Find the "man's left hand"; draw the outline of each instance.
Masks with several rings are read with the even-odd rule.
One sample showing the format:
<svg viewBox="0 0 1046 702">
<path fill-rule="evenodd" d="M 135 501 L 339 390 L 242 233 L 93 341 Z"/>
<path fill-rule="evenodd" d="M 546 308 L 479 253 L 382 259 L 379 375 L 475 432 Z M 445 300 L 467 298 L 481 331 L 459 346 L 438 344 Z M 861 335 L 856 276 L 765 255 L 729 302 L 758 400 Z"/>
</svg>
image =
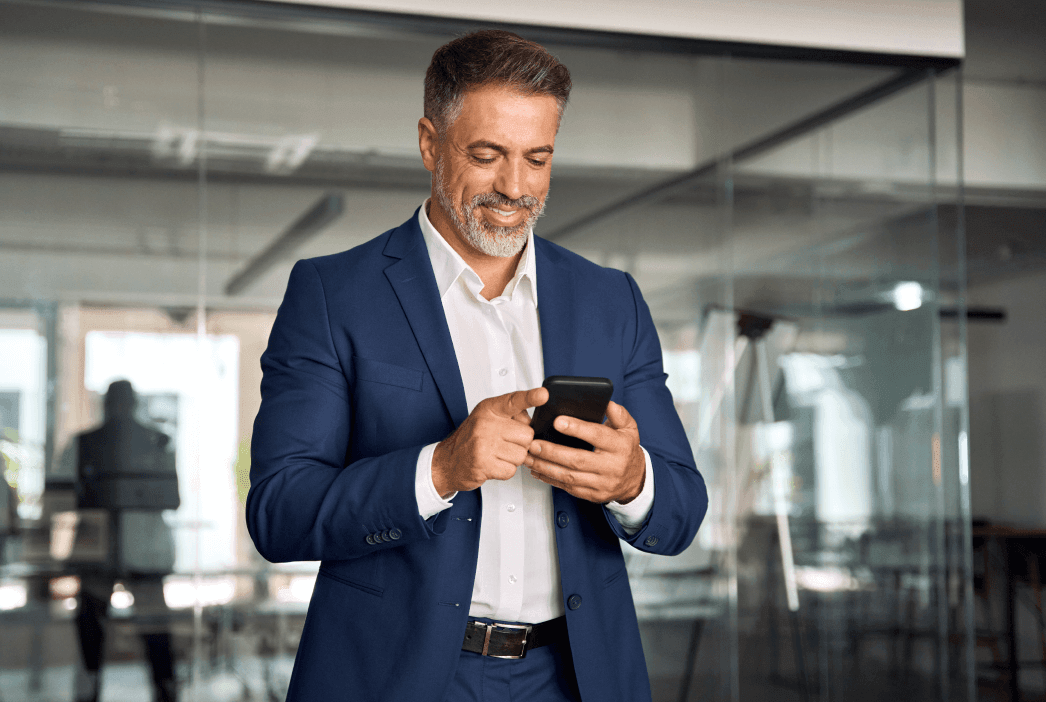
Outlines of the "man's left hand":
<svg viewBox="0 0 1046 702">
<path fill-rule="evenodd" d="M 602 504 L 614 501 L 624 504 L 638 496 L 643 489 L 646 469 L 637 424 L 624 407 L 611 401 L 606 410 L 607 424 L 592 423 L 566 416 L 557 417 L 553 426 L 561 433 L 584 440 L 593 446 L 593 451 L 577 449 L 537 439 L 531 443 L 525 463 L 535 478 L 562 489 L 578 498 Z"/>
</svg>

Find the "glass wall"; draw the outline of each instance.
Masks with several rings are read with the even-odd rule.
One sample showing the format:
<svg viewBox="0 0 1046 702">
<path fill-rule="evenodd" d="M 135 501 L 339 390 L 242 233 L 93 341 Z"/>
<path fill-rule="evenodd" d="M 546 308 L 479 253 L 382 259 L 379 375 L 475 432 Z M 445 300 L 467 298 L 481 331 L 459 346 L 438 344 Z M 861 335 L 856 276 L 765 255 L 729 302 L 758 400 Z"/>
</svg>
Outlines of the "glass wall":
<svg viewBox="0 0 1046 702">
<path fill-rule="evenodd" d="M 260 402 L 260 358 L 294 260 L 349 249 L 404 221 L 430 192 L 415 144 L 425 66 L 449 34 L 370 23 L 355 15 L 213 4 L 206 13 L 100 4 L 0 2 L 0 439 L 8 488 L 0 521 L 0 698 L 65 700 L 100 685 L 103 700 L 144 700 L 155 684 L 190 700 L 283 699 L 318 563 L 269 564 L 254 549 L 244 524 L 252 424 Z M 860 699 L 870 697 L 973 699 L 967 446 L 963 233 L 936 213 L 959 196 L 958 74 L 897 66 L 787 61 L 570 43 L 561 37 L 548 45 L 571 69 L 576 86 L 559 135 L 551 199 L 536 232 L 601 264 L 630 271 L 644 292 L 660 334 L 671 391 L 711 497 L 709 513 L 693 547 L 666 559 L 624 548 L 655 700 Z M 84 499 L 84 472 L 93 443 L 121 415 L 133 416 L 153 473 L 148 494 L 117 503 Z"/>
</svg>

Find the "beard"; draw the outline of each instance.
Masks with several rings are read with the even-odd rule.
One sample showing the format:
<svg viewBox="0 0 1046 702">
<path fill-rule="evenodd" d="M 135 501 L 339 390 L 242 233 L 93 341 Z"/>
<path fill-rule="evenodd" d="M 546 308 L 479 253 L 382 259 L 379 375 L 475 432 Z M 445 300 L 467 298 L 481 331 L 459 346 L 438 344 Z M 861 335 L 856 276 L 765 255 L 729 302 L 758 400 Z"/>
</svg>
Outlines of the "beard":
<svg viewBox="0 0 1046 702">
<path fill-rule="evenodd" d="M 478 194 L 456 209 L 444 185 L 444 162 L 440 157 L 434 175 L 436 199 L 443 210 L 448 214 L 459 233 L 476 249 L 487 255 L 495 257 L 511 257 L 521 252 L 526 244 L 529 232 L 538 218 L 544 213 L 545 202 L 527 194 L 514 200 L 496 192 Z M 513 227 L 502 227 L 493 225 L 476 217 L 475 210 L 483 205 L 504 210 L 526 209 L 528 214 L 522 223 Z"/>
</svg>

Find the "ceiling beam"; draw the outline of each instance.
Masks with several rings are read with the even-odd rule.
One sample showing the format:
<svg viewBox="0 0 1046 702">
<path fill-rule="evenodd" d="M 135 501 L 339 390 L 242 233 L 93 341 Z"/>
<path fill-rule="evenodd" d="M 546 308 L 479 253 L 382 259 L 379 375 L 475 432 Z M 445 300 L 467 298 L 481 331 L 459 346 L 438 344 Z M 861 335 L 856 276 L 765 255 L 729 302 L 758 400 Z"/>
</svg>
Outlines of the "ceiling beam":
<svg viewBox="0 0 1046 702">
<path fill-rule="evenodd" d="M 618 216 L 637 207 L 654 203 L 690 188 L 697 182 L 712 175 L 726 163 L 736 163 L 766 153 L 792 140 L 810 133 L 834 121 L 853 113 L 890 95 L 926 79 L 931 73 L 925 69 L 907 69 L 876 85 L 760 138 L 711 159 L 691 170 L 664 180 L 543 234 L 543 238 L 554 241 L 563 239 L 576 232 Z"/>
<path fill-rule="evenodd" d="M 225 294 L 229 296 L 238 295 L 264 275 L 276 264 L 283 260 L 292 252 L 332 223 L 344 213 L 344 194 L 331 192 L 321 196 L 320 200 L 263 250 L 250 260 L 244 268 L 233 276 L 225 286 Z"/>
</svg>

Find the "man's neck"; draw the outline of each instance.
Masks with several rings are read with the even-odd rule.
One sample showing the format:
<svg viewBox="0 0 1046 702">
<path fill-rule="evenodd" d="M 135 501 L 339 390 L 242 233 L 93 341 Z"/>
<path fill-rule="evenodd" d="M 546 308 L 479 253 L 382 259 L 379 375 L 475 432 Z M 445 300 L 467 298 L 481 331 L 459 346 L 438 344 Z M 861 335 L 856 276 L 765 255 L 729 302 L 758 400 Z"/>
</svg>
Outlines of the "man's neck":
<svg viewBox="0 0 1046 702">
<path fill-rule="evenodd" d="M 455 231 L 453 223 L 443 215 L 438 207 L 433 207 L 431 199 L 426 214 L 439 235 L 457 252 L 469 267 L 473 269 L 484 284 L 481 294 L 485 299 L 490 300 L 501 295 L 514 276 L 525 249 L 510 257 L 499 257 L 486 255 L 467 245 Z"/>
</svg>

